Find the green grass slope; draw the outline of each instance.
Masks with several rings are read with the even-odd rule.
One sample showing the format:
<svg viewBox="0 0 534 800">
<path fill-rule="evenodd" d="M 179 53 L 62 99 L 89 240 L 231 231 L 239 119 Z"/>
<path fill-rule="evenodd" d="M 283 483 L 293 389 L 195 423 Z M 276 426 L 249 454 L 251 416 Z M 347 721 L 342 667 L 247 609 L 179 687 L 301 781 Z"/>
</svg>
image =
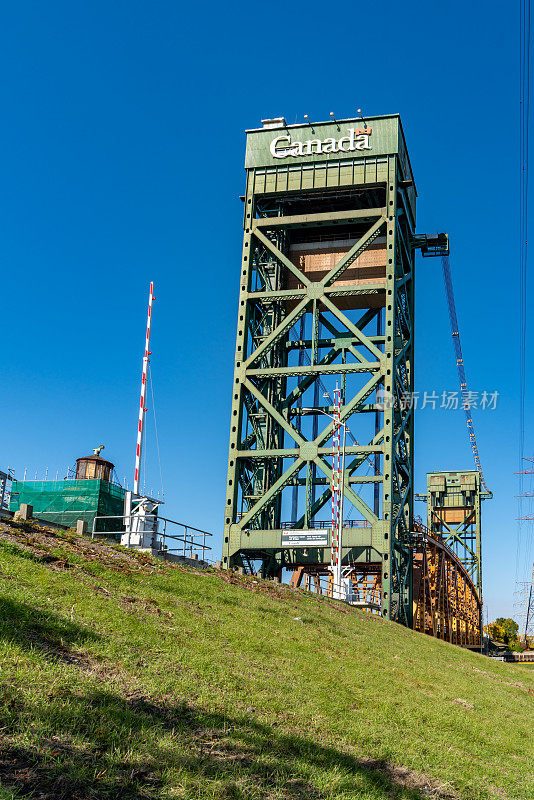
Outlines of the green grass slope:
<svg viewBox="0 0 534 800">
<path fill-rule="evenodd" d="M 67 534 L 37 531 L 30 526 L 0 525 L 0 797 L 80 800 L 174 798 L 225 798 L 285 800 L 349 798 L 417 800 L 424 798 L 534 798 L 533 763 L 534 672 L 520 666 L 498 663 L 333 602 L 255 579 L 170 566 Z"/>
</svg>

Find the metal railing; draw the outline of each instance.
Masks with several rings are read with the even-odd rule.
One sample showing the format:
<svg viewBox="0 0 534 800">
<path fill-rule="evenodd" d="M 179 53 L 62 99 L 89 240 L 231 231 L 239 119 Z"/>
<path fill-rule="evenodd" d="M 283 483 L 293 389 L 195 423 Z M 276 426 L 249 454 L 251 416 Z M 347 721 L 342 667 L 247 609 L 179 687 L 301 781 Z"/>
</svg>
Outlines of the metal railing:
<svg viewBox="0 0 534 800">
<path fill-rule="evenodd" d="M 509 651 L 494 655 L 489 655 L 493 660 L 497 660 L 507 662 L 523 663 L 526 662 L 534 662 L 534 651 L 518 652 L 507 652 Z"/>
<path fill-rule="evenodd" d="M 418 519 L 416 517 L 413 522 L 413 531 L 417 533 L 427 534 L 431 533 L 430 532 L 429 528 Z M 434 536 L 436 534 L 431 534 Z"/>
<path fill-rule="evenodd" d="M 380 589 L 376 587 L 359 585 L 356 580 L 352 580 L 350 593 L 347 586 L 343 589 L 340 597 L 340 588 L 335 586 L 331 578 L 327 575 L 316 573 L 308 573 L 305 577 L 303 587 L 312 593 L 331 598 L 340 600 L 345 603 L 374 611 L 380 610 L 381 606 L 381 594 Z"/>
<path fill-rule="evenodd" d="M 196 560 L 201 552 L 201 561 L 211 562 L 206 556 L 206 551 L 211 551 L 212 547 L 206 544 L 206 538 L 214 535 L 211 533 L 171 519 L 152 514 L 142 516 L 132 515 L 96 516 L 93 522 L 91 538 L 102 536 L 108 537 L 129 535 L 128 544 L 132 535 L 142 532 L 152 534 L 153 548 L 161 552 L 165 559 L 166 553 Z M 140 521 L 150 521 L 151 526 L 143 531 L 127 530 L 127 521 L 133 519 Z M 119 520 L 118 530 L 96 530 L 98 523 L 104 520 Z M 182 536 L 168 531 L 169 526 L 177 526 L 185 531 Z M 169 542 L 179 544 L 169 547 Z"/>
<path fill-rule="evenodd" d="M 12 470 L 9 469 L 5 472 L 0 470 L 0 511 L 9 511 L 11 489 L 11 485 L 14 478 L 13 475 Z"/>
</svg>

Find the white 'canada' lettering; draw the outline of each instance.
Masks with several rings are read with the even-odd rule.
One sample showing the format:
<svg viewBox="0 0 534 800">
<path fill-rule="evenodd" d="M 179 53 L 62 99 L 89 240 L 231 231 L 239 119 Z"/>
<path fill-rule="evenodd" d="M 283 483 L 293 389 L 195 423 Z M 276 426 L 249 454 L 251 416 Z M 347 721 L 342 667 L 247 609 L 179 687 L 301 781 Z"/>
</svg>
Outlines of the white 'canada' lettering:
<svg viewBox="0 0 534 800">
<path fill-rule="evenodd" d="M 371 150 L 370 142 L 371 128 L 358 129 L 348 128 L 348 134 L 337 139 L 329 137 L 323 140 L 315 139 L 304 141 L 293 141 L 290 134 L 281 135 L 272 140 L 270 144 L 270 154 L 275 158 L 297 157 L 316 154 L 325 154 L 341 152 L 345 153 L 360 150 Z"/>
</svg>

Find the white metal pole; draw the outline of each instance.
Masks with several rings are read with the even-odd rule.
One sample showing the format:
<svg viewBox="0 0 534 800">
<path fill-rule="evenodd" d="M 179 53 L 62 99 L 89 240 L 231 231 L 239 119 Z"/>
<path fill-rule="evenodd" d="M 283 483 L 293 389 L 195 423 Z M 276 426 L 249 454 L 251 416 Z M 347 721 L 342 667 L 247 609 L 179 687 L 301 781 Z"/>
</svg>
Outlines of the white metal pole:
<svg viewBox="0 0 534 800">
<path fill-rule="evenodd" d="M 134 494 L 139 494 L 140 470 L 141 461 L 142 441 L 144 424 L 147 380 L 147 372 L 150 353 L 150 340 L 153 298 L 153 281 L 150 285 L 145 350 L 143 359 L 142 378 L 137 440 L 133 490 Z"/>
</svg>

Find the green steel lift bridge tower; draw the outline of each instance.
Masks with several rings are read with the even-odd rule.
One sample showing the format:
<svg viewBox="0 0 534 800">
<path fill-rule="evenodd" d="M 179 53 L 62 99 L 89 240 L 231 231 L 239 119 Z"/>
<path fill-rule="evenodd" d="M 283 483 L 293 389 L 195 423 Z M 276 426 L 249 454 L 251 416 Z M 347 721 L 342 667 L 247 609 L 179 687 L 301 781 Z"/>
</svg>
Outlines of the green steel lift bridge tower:
<svg viewBox="0 0 534 800">
<path fill-rule="evenodd" d="M 482 546 L 481 523 L 481 502 L 492 497 L 491 493 L 483 489 L 480 473 L 475 469 L 459 472 L 436 472 L 427 474 L 427 496 L 422 496 L 427 502 L 427 527 L 433 536 L 439 536 L 447 546 L 461 561 L 476 587 L 480 598 L 482 598 Z"/>
<path fill-rule="evenodd" d="M 345 505 L 342 564 L 362 573 L 376 571 L 380 590 L 379 609 L 384 616 L 410 626 L 412 618 L 412 560 L 410 546 L 413 508 L 413 410 L 414 250 L 428 245 L 414 236 L 416 192 L 400 118 L 391 116 L 288 125 L 283 118 L 263 121 L 263 128 L 247 131 L 244 227 L 224 529 L 223 567 L 259 571 L 265 577 L 280 576 L 283 569 L 317 569 L 330 562 L 329 504 L 331 497 L 333 447 L 332 398 L 337 383 L 342 399 L 341 419 L 349 428 L 343 486 Z"/>
</svg>

